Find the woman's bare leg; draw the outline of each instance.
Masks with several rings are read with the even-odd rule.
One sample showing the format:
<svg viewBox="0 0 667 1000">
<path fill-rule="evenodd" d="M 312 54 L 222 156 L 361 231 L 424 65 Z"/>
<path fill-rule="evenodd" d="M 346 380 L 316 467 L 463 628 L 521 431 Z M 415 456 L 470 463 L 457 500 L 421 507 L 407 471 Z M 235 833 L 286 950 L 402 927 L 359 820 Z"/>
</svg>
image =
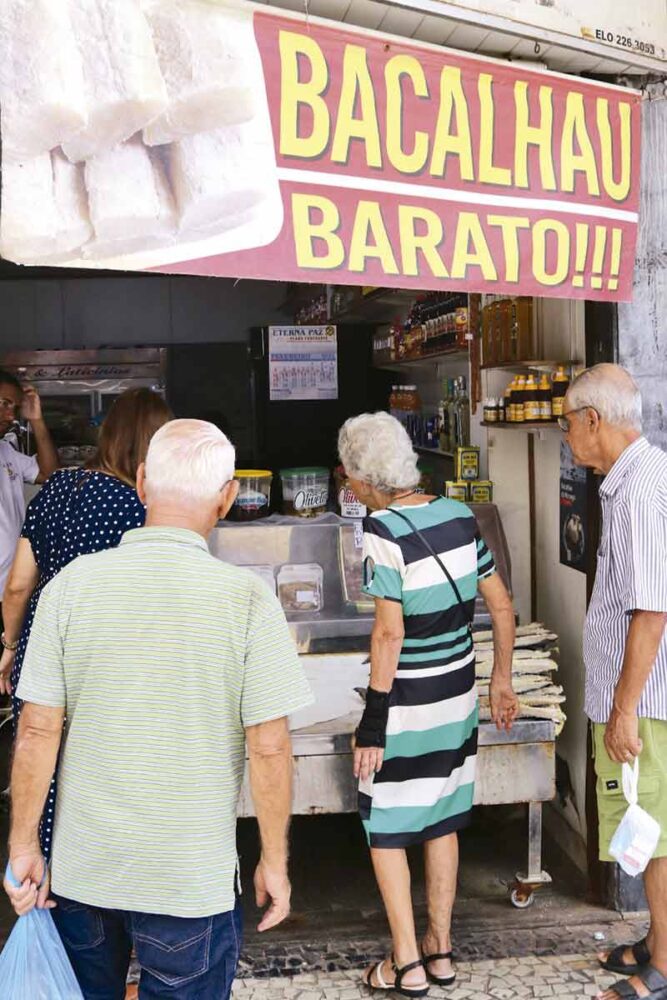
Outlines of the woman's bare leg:
<svg viewBox="0 0 667 1000">
<path fill-rule="evenodd" d="M 405 849 L 385 849 L 371 848 L 371 857 L 376 877 L 385 907 L 392 936 L 394 957 L 396 964 L 399 968 L 418 960 L 420 956 L 416 937 L 411 892 L 411 877 Z M 424 969 L 418 968 L 407 973 L 403 981 L 406 986 L 413 986 L 423 984 L 425 980 Z M 383 964 L 382 975 L 387 983 L 393 982 L 395 977 L 388 961 Z"/>
<path fill-rule="evenodd" d="M 423 941 L 424 954 L 448 953 L 451 949 L 451 927 L 452 911 L 456 892 L 459 855 L 457 834 L 454 833 L 437 839 L 426 841 L 424 846 L 428 913 L 428 926 Z M 428 971 L 437 976 L 446 978 L 454 974 L 450 959 L 431 962 Z"/>
</svg>

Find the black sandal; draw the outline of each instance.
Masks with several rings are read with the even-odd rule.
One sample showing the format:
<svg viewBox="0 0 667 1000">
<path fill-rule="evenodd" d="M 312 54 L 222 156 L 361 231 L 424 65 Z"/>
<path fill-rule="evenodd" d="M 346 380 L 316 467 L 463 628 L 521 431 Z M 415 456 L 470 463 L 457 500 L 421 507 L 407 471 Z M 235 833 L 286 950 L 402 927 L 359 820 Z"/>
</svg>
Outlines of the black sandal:
<svg viewBox="0 0 667 1000">
<path fill-rule="evenodd" d="M 432 983 L 439 986 L 449 986 L 453 985 L 456 979 L 456 973 L 448 977 L 440 977 L 430 972 L 428 967 L 430 963 L 439 960 L 453 960 L 453 952 L 441 953 L 436 953 L 426 956 L 422 947 L 422 959 L 428 980 Z"/>
<path fill-rule="evenodd" d="M 421 960 L 413 962 L 399 969 L 396 964 L 392 954 L 391 959 L 392 968 L 395 974 L 395 982 L 391 984 L 386 983 L 382 974 L 382 967 L 386 959 L 381 960 L 376 966 L 369 969 L 365 977 L 365 984 L 369 989 L 388 993 L 394 992 L 406 997 L 426 997 L 429 991 L 429 985 L 412 987 L 408 985 L 403 985 L 402 980 L 406 973 L 423 965 Z M 378 986 L 371 982 L 374 973 L 378 981 Z"/>
<path fill-rule="evenodd" d="M 609 987 L 621 1000 L 667 1000 L 667 978 L 652 966 L 647 965 L 634 975 L 651 991 L 646 998 L 642 998 L 635 988 L 626 980 L 621 980 Z"/>
<path fill-rule="evenodd" d="M 642 968 L 650 964 L 651 956 L 645 938 L 633 945 L 620 945 L 613 949 L 605 961 L 600 961 L 601 968 L 611 973 L 630 976 L 637 975 Z M 632 951 L 636 964 L 624 964 L 623 955 L 628 949 Z"/>
</svg>

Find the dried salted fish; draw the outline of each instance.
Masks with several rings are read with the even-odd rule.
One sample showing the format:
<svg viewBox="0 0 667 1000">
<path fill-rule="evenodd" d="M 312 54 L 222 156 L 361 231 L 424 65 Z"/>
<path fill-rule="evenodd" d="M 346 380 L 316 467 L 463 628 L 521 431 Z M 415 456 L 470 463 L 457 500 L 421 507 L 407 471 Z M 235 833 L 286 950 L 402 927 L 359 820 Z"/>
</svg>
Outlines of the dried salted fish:
<svg viewBox="0 0 667 1000">
<path fill-rule="evenodd" d="M 58 150 L 21 163 L 5 162 L 3 155 L 2 186 L 3 211 L 0 220 L 0 251 L 5 258 L 21 263 L 57 263 L 70 258 L 91 236 L 93 232 L 89 216 L 86 194 L 81 169 L 66 160 Z"/>
<path fill-rule="evenodd" d="M 144 140 L 150 146 L 170 143 L 190 135 L 248 121 L 257 113 L 259 105 L 259 88 L 262 78 L 254 32 L 252 10 L 238 10 L 197 0 L 160 0 L 146 4 L 145 13 L 150 25 L 160 67 L 166 84 L 168 104 L 165 110 L 143 130 Z"/>
<path fill-rule="evenodd" d="M 24 162 L 48 151 L 66 141 L 87 124 L 87 109 L 83 94 L 83 78 L 81 58 L 73 33 L 68 3 L 63 0 L 1 0 L 0 7 L 0 104 L 1 111 L 3 167 L 11 160 Z"/>
<path fill-rule="evenodd" d="M 278 184 L 275 162 L 267 152 L 266 143 L 267 137 L 261 124 L 253 122 L 191 136 L 166 148 L 170 177 L 179 213 L 181 233 L 192 235 L 226 231 L 247 220 L 249 213 L 253 213 L 277 190 Z"/>
<path fill-rule="evenodd" d="M 70 15 L 83 69 L 83 94 L 88 121 L 73 137 L 63 143 L 63 150 L 70 160 L 77 162 L 101 154 L 133 136 L 167 107 L 167 94 L 149 27 L 138 0 L 69 0 Z"/>
<path fill-rule="evenodd" d="M 85 249 L 86 254 L 92 256 L 114 256 L 132 249 L 142 249 L 173 238 L 176 227 L 175 207 L 162 166 L 156 157 L 152 156 L 140 139 L 133 139 L 91 159 L 85 165 L 85 177 L 89 201 L 91 218 L 95 231 L 95 242 Z"/>
</svg>

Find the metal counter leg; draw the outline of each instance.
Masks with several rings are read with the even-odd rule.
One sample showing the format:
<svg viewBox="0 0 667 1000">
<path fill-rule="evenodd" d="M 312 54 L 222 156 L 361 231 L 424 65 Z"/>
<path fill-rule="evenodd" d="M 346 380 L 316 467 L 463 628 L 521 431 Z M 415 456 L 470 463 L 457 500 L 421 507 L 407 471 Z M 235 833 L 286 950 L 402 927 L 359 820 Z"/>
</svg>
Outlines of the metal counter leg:
<svg viewBox="0 0 667 1000">
<path fill-rule="evenodd" d="M 527 908 L 533 904 L 535 891 L 544 885 L 552 883 L 551 877 L 542 868 L 542 802 L 529 802 L 528 807 L 528 871 L 526 875 L 517 874 L 515 884 L 511 890 L 511 903 L 518 908 Z"/>
</svg>

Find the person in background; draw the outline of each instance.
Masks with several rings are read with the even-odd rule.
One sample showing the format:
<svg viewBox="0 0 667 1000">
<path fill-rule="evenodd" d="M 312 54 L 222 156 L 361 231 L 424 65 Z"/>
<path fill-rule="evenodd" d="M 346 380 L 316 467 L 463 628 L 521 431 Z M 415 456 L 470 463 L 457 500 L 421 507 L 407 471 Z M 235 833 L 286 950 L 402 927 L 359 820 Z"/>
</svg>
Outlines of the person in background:
<svg viewBox="0 0 667 1000">
<path fill-rule="evenodd" d="M 60 466 L 57 453 L 42 415 L 41 402 L 35 389 L 29 386 L 23 388 L 18 380 L 8 372 L 0 370 L 0 603 L 15 553 L 25 514 L 24 483 L 42 483 Z M 19 452 L 6 441 L 2 440 L 20 416 L 31 424 L 36 447 L 36 456 L 28 456 Z M 0 606 L 0 620 L 3 613 Z"/>
<path fill-rule="evenodd" d="M 339 454 L 357 498 L 373 512 L 364 522 L 364 591 L 375 599 L 375 621 L 372 634 L 370 679 L 364 712 L 355 737 L 354 770 L 359 782 L 359 806 L 393 939 L 393 956 L 368 968 L 363 979 L 369 988 L 418 998 L 427 994 L 429 981 L 442 987 L 454 984 L 450 931 L 458 868 L 458 831 L 469 824 L 473 802 L 477 746 L 478 714 L 472 623 L 478 587 L 486 603 L 493 622 L 494 664 L 490 687 L 491 716 L 500 728 L 510 729 L 519 709 L 511 678 L 515 628 L 512 602 L 469 508 L 453 500 L 418 493 L 419 473 L 411 441 L 402 425 L 386 412 L 359 416 L 345 422 L 339 436 Z M 406 847 L 424 845 L 427 890 L 428 924 L 421 945 L 417 945 Z"/>
<path fill-rule="evenodd" d="M 37 826 L 61 742 L 58 806 L 51 877 L 56 908 L 51 911 L 86 999 L 123 996 L 132 944 L 141 967 L 140 997 L 227 1000 L 239 957 L 241 926 L 235 834 L 237 806 L 248 746 L 250 783 L 261 837 L 261 854 L 254 881 L 257 905 L 270 904 L 258 927 L 262 932 L 280 923 L 290 911 L 287 835 L 291 806 L 292 755 L 286 716 L 313 702 L 279 601 L 252 571 L 227 564 L 210 555 L 205 539 L 237 498 L 233 446 L 216 427 L 196 420 L 174 420 L 156 432 L 138 474 L 137 491 L 147 506 L 146 527 L 127 532 L 118 548 L 79 558 L 50 582 L 40 598 L 17 694 L 24 700 L 13 765 L 9 861 L 21 889 L 4 884 L 17 913 L 48 905 L 49 877 L 39 845 Z"/>
<path fill-rule="evenodd" d="M 602 534 L 598 552 L 595 584 L 584 629 L 584 659 L 586 671 L 585 710 L 592 723 L 598 802 L 600 859 L 610 862 L 609 843 L 628 806 L 622 790 L 622 765 L 639 760 L 639 804 L 660 823 L 663 835 L 643 878 L 652 921 L 648 937 L 632 945 L 621 946 L 599 956 L 604 969 L 628 977 L 599 994 L 603 999 L 667 997 L 667 633 L 667 455 L 642 436 L 642 400 L 637 385 L 627 371 L 616 365 L 600 364 L 582 373 L 571 385 L 565 399 L 563 416 L 559 421 L 577 463 L 605 476 L 599 487 L 602 510 Z"/>
<path fill-rule="evenodd" d="M 16 692 L 36 610 L 42 591 L 61 569 L 78 556 L 116 546 L 127 529 L 144 525 L 145 509 L 136 492 L 137 469 L 144 460 L 152 436 L 172 415 L 161 396 L 146 388 L 127 390 L 114 403 L 101 428 L 97 453 L 88 469 L 70 468 L 57 471 L 30 503 L 14 560 L 5 586 L 3 652 L 0 662 L 0 694 Z M 41 842 L 45 857 L 50 858 L 56 790 L 53 782 L 41 830 Z M 21 710 L 20 699 L 13 697 L 15 730 Z"/>
</svg>

